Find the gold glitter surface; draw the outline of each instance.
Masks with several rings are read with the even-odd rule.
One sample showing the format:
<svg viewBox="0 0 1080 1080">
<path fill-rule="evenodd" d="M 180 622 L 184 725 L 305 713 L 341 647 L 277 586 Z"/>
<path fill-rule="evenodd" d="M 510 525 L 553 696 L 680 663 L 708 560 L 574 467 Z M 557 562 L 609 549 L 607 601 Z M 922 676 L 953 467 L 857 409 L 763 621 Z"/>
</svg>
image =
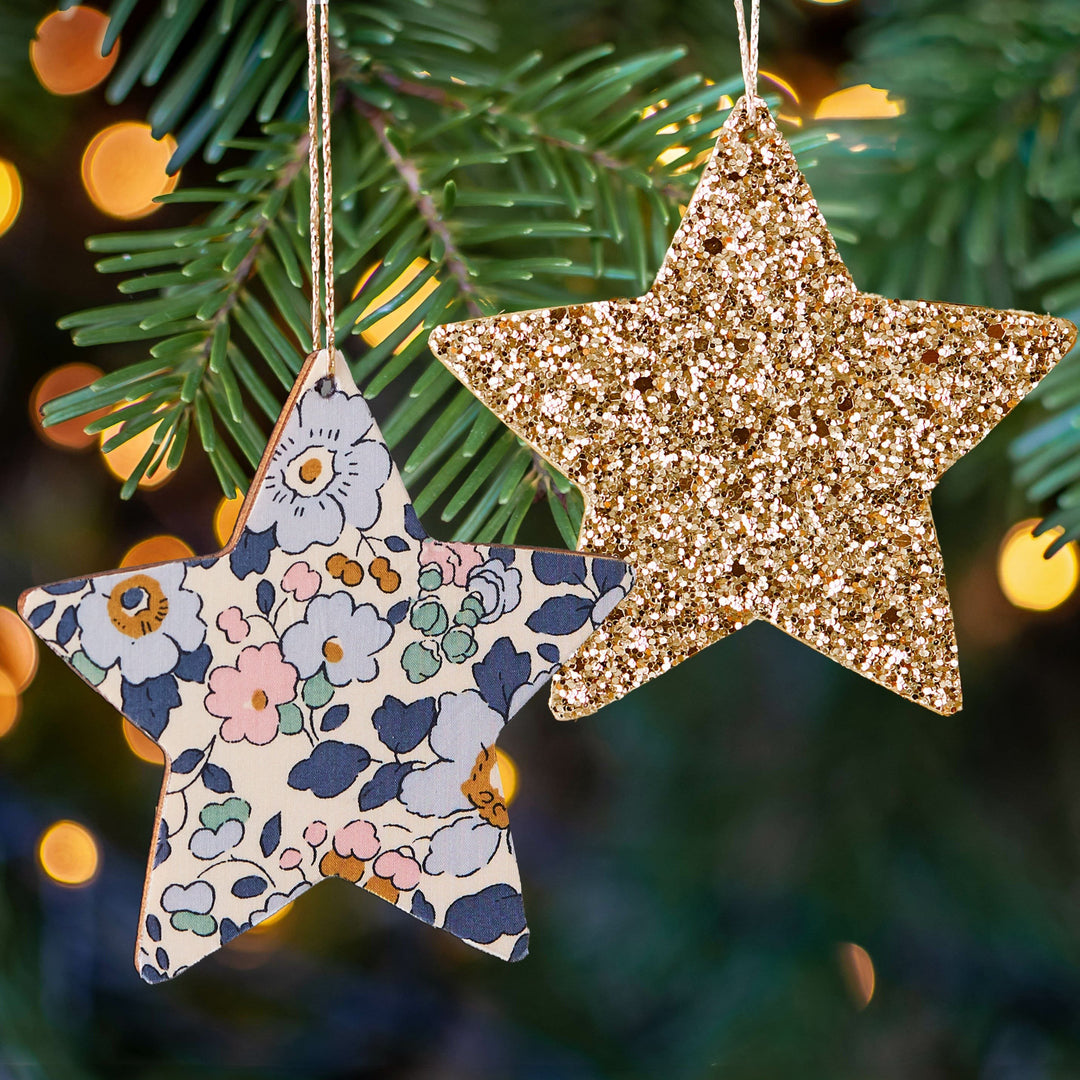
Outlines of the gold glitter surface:
<svg viewBox="0 0 1080 1080">
<path fill-rule="evenodd" d="M 961 695 L 953 623 L 929 499 L 941 475 L 1003 419 L 1072 345 L 1077 330 L 1064 320 L 1018 312 L 891 300 L 857 291 L 790 149 L 762 104 L 751 119 L 744 99 L 733 109 L 651 291 L 641 298 L 526 312 L 443 326 L 431 333 L 431 347 L 466 385 L 519 435 L 581 487 L 586 508 L 578 547 L 632 562 L 638 585 L 620 608 L 553 679 L 551 706 L 560 719 L 586 716 L 740 627 L 761 618 L 873 681 L 943 714 L 960 709 Z"/>
</svg>

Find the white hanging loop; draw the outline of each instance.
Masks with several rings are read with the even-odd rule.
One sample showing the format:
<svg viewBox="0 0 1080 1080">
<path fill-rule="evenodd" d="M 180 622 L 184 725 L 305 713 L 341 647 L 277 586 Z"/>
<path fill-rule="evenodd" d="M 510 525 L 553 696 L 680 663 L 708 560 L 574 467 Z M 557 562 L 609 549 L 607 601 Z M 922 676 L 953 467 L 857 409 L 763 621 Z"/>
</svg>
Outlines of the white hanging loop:
<svg viewBox="0 0 1080 1080">
<path fill-rule="evenodd" d="M 757 93 L 759 50 L 760 0 L 751 0 L 751 12 L 749 36 L 747 32 L 743 0 L 734 0 L 738 27 L 742 69 L 748 113 L 752 119 L 756 113 L 757 105 L 761 100 Z"/>
</svg>

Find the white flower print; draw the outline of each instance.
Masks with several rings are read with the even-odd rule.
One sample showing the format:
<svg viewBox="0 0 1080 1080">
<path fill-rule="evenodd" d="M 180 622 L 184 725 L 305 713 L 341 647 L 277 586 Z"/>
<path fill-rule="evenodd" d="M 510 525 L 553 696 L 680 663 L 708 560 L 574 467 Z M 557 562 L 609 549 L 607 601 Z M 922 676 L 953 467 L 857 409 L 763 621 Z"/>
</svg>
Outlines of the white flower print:
<svg viewBox="0 0 1080 1080">
<path fill-rule="evenodd" d="M 509 823 L 495 759 L 494 743 L 504 724 L 503 717 L 485 702 L 475 689 L 457 693 L 445 693 L 439 698 L 437 719 L 430 733 L 430 745 L 441 760 L 407 774 L 402 784 L 400 799 L 408 810 L 420 816 L 445 818 L 465 814 L 435 832 L 422 869 L 429 874 L 449 873 L 459 878 L 470 875 L 492 860 Z M 535 692 L 535 685 L 522 686 L 523 699 Z"/>
<path fill-rule="evenodd" d="M 317 596 L 309 603 L 304 620 L 289 627 L 282 636 L 281 642 L 284 658 L 297 669 L 301 678 L 309 678 L 325 665 L 326 677 L 334 686 L 343 686 L 352 681 L 368 682 L 376 678 L 379 670 L 375 655 L 388 644 L 393 634 L 393 626 L 379 616 L 377 609 L 371 604 L 355 605 L 347 593 L 339 592 L 329 596 Z"/>
<path fill-rule="evenodd" d="M 190 652 L 200 647 L 205 639 L 206 627 L 200 616 L 202 597 L 182 587 L 186 572 L 183 563 L 171 563 L 142 571 L 124 572 L 93 579 L 91 589 L 79 603 L 77 617 L 81 633 L 81 646 L 87 657 L 104 671 L 119 663 L 120 673 L 128 682 L 137 684 L 172 671 L 182 653 Z"/>
<path fill-rule="evenodd" d="M 498 558 L 490 558 L 481 565 L 470 571 L 467 580 L 467 588 L 479 596 L 484 613 L 479 622 L 484 623 L 493 622 L 503 615 L 516 609 L 521 599 L 521 584 L 522 576 L 520 570 L 506 564 Z"/>
<path fill-rule="evenodd" d="M 286 553 L 299 554 L 314 543 L 333 544 L 345 526 L 368 531 L 378 519 L 381 507 L 380 490 L 391 475 L 391 459 L 385 444 L 364 438 L 374 425 L 370 410 L 361 396 L 336 392 L 324 399 L 314 387 L 303 395 L 280 440 L 246 524 L 251 531 L 261 532 L 276 524 L 276 542 Z"/>
</svg>

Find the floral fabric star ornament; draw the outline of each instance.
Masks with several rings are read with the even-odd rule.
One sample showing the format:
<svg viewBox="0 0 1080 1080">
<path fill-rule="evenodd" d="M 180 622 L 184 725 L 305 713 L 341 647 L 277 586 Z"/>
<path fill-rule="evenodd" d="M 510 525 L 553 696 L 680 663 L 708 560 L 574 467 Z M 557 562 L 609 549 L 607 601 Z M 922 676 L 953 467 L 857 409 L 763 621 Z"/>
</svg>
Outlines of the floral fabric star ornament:
<svg viewBox="0 0 1080 1080">
<path fill-rule="evenodd" d="M 136 966 L 150 983 L 174 976 L 328 877 L 341 877 L 485 951 L 513 961 L 526 954 L 528 934 L 494 743 L 505 724 L 627 595 L 633 576 L 625 563 L 561 552 L 444 542 L 426 536 L 366 404 L 339 353 L 333 375 L 326 350 L 309 359 L 279 420 L 228 547 L 218 555 L 100 574 L 30 590 L 20 599 L 20 612 L 43 641 L 164 750 L 167 761 L 137 945 Z"/>
<path fill-rule="evenodd" d="M 931 709 L 947 714 L 960 708 L 961 693 L 953 623 L 929 501 L 941 474 L 992 430 L 1072 346 L 1077 331 L 1065 320 L 1019 312 L 890 299 L 857 291 L 791 151 L 761 100 L 743 97 L 732 110 L 651 290 L 644 297 L 523 312 L 443 326 L 430 335 L 433 351 L 493 412 L 580 487 L 586 503 L 578 547 L 627 559 L 638 573 L 631 600 L 552 680 L 552 709 L 564 719 L 587 715 L 748 623 L 762 618 L 851 669 Z"/>
</svg>

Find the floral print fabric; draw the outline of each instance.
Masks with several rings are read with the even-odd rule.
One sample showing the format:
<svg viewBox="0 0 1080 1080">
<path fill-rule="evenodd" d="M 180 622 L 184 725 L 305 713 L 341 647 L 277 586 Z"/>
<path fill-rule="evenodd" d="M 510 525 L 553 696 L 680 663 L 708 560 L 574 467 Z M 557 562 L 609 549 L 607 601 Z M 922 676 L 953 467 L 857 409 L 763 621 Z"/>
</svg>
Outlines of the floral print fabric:
<svg viewBox="0 0 1080 1080">
<path fill-rule="evenodd" d="M 434 541 L 421 528 L 377 428 L 341 357 L 331 386 L 325 353 L 318 354 L 301 373 L 294 409 L 280 422 L 230 548 L 217 556 L 109 573 L 32 590 L 20 601 L 23 615 L 43 640 L 165 750 L 168 759 L 135 959 L 143 978 L 153 983 L 175 975 L 329 876 L 342 878 L 484 950 L 512 961 L 526 954 L 528 934 L 494 745 L 504 725 L 626 595 L 632 572 L 622 563 L 575 554 Z"/>
</svg>

